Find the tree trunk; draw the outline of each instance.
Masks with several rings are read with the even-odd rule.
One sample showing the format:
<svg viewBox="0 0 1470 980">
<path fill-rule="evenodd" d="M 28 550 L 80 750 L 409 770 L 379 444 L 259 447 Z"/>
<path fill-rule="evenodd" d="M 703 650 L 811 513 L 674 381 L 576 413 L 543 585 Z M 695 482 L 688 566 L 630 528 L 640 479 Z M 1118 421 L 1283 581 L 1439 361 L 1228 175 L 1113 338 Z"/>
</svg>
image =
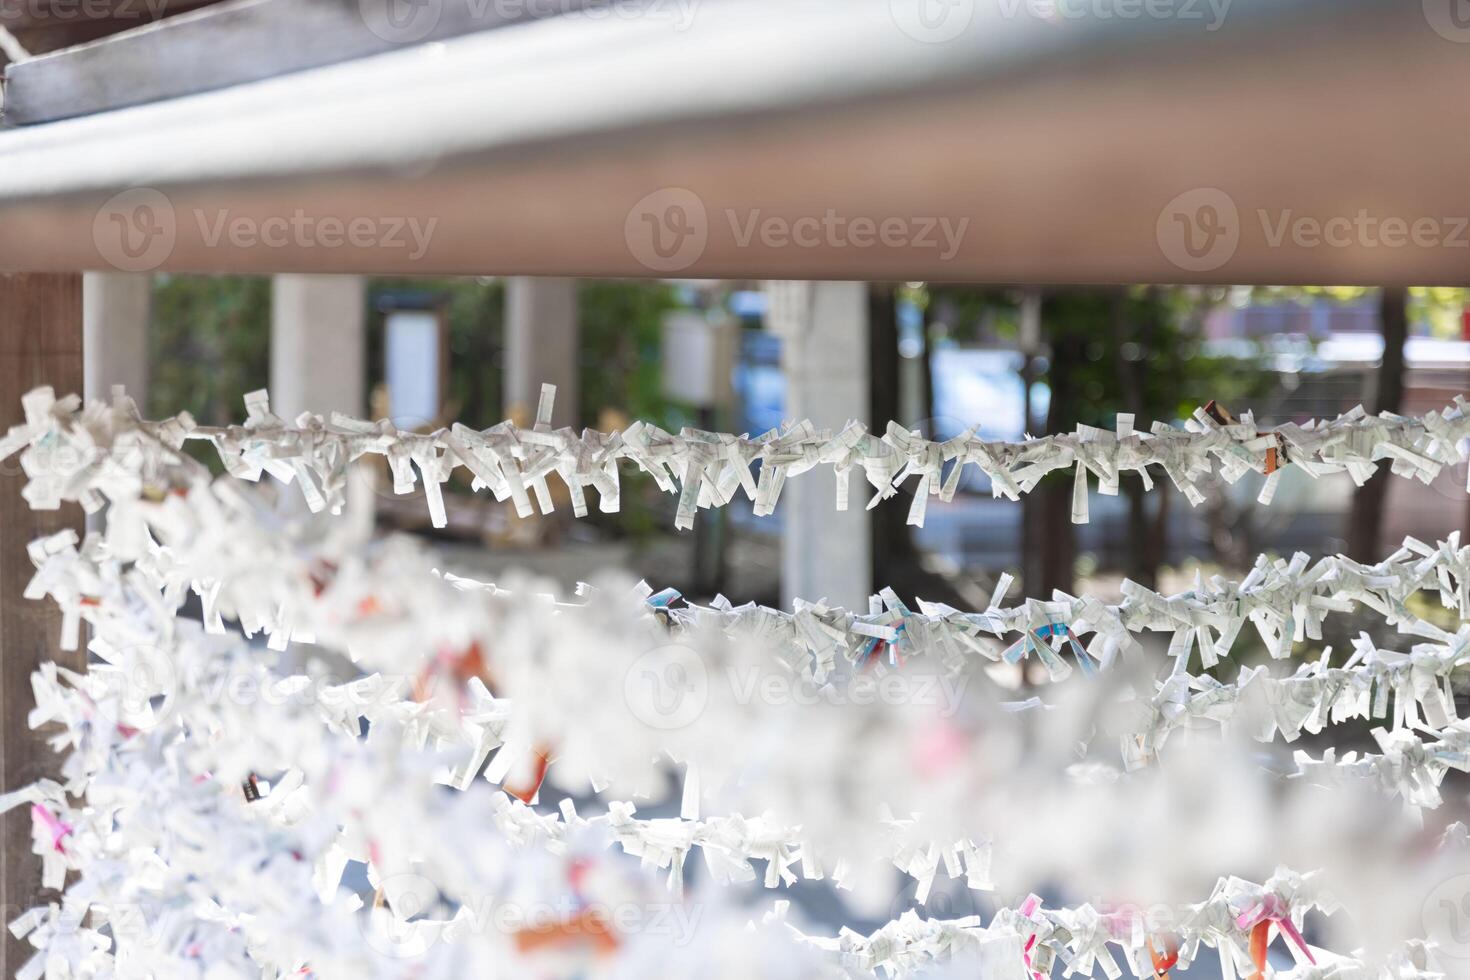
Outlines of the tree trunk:
<svg viewBox="0 0 1470 980">
<path fill-rule="evenodd" d="M 1027 596 L 1048 599 L 1054 590 L 1073 593 L 1076 552 L 1076 532 L 1070 518 L 1073 476 L 1070 470 L 1046 476 L 1034 492 L 1042 498 L 1039 507 L 1032 508 L 1038 522 L 1036 537 L 1038 544 L 1038 582 L 1027 584 Z M 1051 330 L 1051 354 L 1047 376 L 1052 395 L 1047 416 L 1046 434 L 1055 434 L 1073 429 L 1076 425 L 1080 403 L 1076 371 L 1085 361 L 1085 341 L 1082 333 L 1064 328 Z"/>
<path fill-rule="evenodd" d="M 1153 538 L 1148 510 L 1148 494 L 1140 480 L 1124 477 L 1123 490 L 1128 499 L 1127 539 L 1124 543 L 1124 568 L 1128 579 L 1151 589 L 1155 588 L 1157 580 L 1157 563 L 1152 560 L 1150 545 Z M 1156 483 L 1156 489 L 1161 485 Z"/>
<path fill-rule="evenodd" d="M 890 585 L 905 602 L 919 597 L 963 608 L 966 602 L 961 592 L 942 576 L 923 567 L 920 553 L 906 519 L 916 481 L 911 479 L 904 485 L 907 491 L 880 503 L 871 511 L 872 549 L 872 579 L 875 589 Z M 900 409 L 897 313 L 896 289 L 891 284 L 874 284 L 869 287 L 869 323 L 870 427 L 879 432 L 888 421 L 897 419 Z M 870 487 L 856 471 L 852 477 L 850 507 L 865 507 Z"/>
<path fill-rule="evenodd" d="M 922 388 L 920 400 L 925 416 L 924 434 L 927 438 L 936 439 L 937 400 L 934 385 L 934 349 L 931 317 L 933 306 L 931 302 L 924 310 L 921 334 L 923 349 L 920 375 Z"/>
<path fill-rule="evenodd" d="M 897 316 L 897 301 L 894 287 L 884 284 L 873 284 L 869 289 L 869 317 L 870 427 L 879 432 L 888 421 L 897 419 L 900 409 Z M 880 503 L 872 512 L 872 541 L 873 581 L 876 587 L 888 583 L 897 565 L 913 559 L 914 547 L 906 519 L 905 506 L 900 496 Z M 866 502 L 862 495 L 872 491 L 855 472 L 853 477 L 851 506 L 863 506 Z"/>
<path fill-rule="evenodd" d="M 1124 405 L 1140 426 L 1148 424 L 1143 415 L 1144 399 L 1142 370 L 1143 357 L 1151 348 L 1150 337 L 1146 336 L 1152 325 L 1136 321 L 1128 315 L 1126 290 L 1120 290 L 1114 295 L 1112 311 L 1113 358 Z M 1122 488 L 1128 499 L 1127 539 L 1124 544 L 1124 567 L 1128 578 L 1149 588 L 1155 588 L 1159 561 L 1156 549 L 1157 527 L 1149 520 L 1147 494 L 1141 480 L 1134 476 L 1123 476 Z M 1125 356 L 1125 346 L 1131 342 L 1139 348 L 1139 356 L 1130 359 Z"/>
<path fill-rule="evenodd" d="M 1408 294 L 1404 287 L 1392 287 L 1381 290 L 1379 306 L 1380 325 L 1384 341 L 1383 355 L 1377 377 L 1372 412 L 1398 412 L 1402 410 L 1405 376 L 1404 347 L 1408 330 Z M 1385 507 L 1391 476 L 1385 464 L 1354 494 L 1346 537 L 1348 556 L 1363 563 L 1379 561 Z"/>
<path fill-rule="evenodd" d="M 1039 519 L 1041 523 L 1039 564 L 1040 578 L 1037 589 L 1027 588 L 1026 595 L 1031 598 L 1050 599 L 1055 590 L 1072 594 L 1075 586 L 1076 538 L 1074 526 L 1071 521 L 1072 483 L 1070 475 L 1060 477 L 1054 474 L 1044 479 L 1036 493 L 1040 495 Z"/>
<path fill-rule="evenodd" d="M 1150 573 L 1155 585 L 1157 584 L 1159 568 L 1169 561 L 1168 533 L 1171 493 L 1171 484 L 1166 480 L 1160 480 L 1155 483 L 1154 496 L 1157 502 L 1152 524 L 1147 535 L 1144 550 Z"/>
</svg>

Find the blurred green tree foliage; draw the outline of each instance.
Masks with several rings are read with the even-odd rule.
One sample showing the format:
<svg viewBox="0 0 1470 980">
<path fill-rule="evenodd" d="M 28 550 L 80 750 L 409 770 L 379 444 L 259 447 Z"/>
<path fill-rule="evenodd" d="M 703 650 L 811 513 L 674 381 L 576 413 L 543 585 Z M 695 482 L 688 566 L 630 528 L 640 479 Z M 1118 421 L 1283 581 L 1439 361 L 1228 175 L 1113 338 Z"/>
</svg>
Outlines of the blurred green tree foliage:
<svg viewBox="0 0 1470 980">
<path fill-rule="evenodd" d="M 152 319 L 149 337 L 150 383 L 144 410 L 154 418 L 189 410 L 201 424 L 223 424 L 244 419 L 244 394 L 267 385 L 269 370 L 270 278 L 262 277 L 160 275 L 155 279 Z"/>
<path fill-rule="evenodd" d="M 582 282 L 579 292 L 581 336 L 581 409 L 583 425 L 596 425 L 602 411 L 622 412 L 632 419 L 644 419 L 664 426 L 681 424 L 682 415 L 662 394 L 660 348 L 663 313 L 683 305 L 674 287 L 662 282 L 633 280 L 589 280 Z"/>
</svg>

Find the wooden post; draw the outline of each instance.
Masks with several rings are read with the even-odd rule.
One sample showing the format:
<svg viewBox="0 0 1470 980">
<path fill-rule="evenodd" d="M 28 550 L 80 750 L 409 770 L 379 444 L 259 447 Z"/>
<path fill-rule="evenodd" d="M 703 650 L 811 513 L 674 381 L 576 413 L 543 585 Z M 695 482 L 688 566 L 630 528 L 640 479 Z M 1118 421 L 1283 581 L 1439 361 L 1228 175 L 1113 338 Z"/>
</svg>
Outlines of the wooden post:
<svg viewBox="0 0 1470 980">
<path fill-rule="evenodd" d="M 0 464 L 0 790 L 11 791 L 58 769 L 58 758 L 39 733 L 29 730 L 26 717 L 34 704 L 30 676 L 40 663 L 50 659 L 77 670 L 85 668 L 85 651 L 62 652 L 59 647 L 61 615 L 52 601 L 28 601 L 21 596 L 34 570 L 25 548 L 32 539 L 68 528 L 82 530 L 82 512 L 72 503 L 56 511 L 31 511 L 21 494 L 25 479 L 16 456 Z M 83 390 L 82 301 L 81 274 L 0 274 L 0 432 L 23 421 L 21 395 L 38 385 L 51 384 L 59 396 Z M 44 900 L 39 859 L 31 851 L 31 815 L 28 807 L 18 807 L 3 817 L 0 833 L 0 909 L 6 923 Z M 26 942 L 16 940 L 6 930 L 0 976 L 11 977 L 34 951 Z"/>
</svg>

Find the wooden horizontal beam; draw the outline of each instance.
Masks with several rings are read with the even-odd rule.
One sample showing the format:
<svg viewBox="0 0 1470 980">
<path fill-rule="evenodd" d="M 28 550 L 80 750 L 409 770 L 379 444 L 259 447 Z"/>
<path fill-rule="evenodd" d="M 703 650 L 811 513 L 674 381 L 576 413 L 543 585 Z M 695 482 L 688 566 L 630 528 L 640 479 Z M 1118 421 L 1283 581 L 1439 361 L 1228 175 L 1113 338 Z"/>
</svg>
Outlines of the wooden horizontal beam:
<svg viewBox="0 0 1470 980">
<path fill-rule="evenodd" d="M 1470 284 L 1470 181 L 1452 93 L 1470 90 L 1470 47 L 1452 24 L 1392 0 L 1237 0 L 1217 25 L 1198 20 L 1039 19 L 1019 0 L 1013 17 L 976 3 L 963 30 L 950 37 L 930 21 L 906 19 L 904 1 L 857 5 L 845 0 L 725 0 L 697 5 L 686 23 L 671 0 L 641 17 L 560 17 L 162 103 L 0 134 L 0 268 L 164 268 L 184 271 L 715 277 L 1043 282 Z M 1181 1 L 1175 8 L 1208 14 L 1209 4 Z"/>
</svg>

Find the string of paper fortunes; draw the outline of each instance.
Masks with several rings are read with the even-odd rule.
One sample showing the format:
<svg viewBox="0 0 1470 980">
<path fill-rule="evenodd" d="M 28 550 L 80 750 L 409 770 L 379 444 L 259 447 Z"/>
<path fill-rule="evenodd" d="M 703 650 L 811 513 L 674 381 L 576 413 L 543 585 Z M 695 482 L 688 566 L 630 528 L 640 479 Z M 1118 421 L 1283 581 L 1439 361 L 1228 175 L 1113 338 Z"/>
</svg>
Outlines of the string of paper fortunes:
<svg viewBox="0 0 1470 980">
<path fill-rule="evenodd" d="M 1071 672 L 1051 645 L 1070 650 L 1084 668 L 1109 665 L 1128 642 L 1127 633 L 1150 629 L 1174 630 L 1175 672 L 1149 702 L 1155 714 L 1152 752 L 1168 730 L 1186 716 L 1222 720 L 1247 691 L 1262 692 L 1275 713 L 1272 725 L 1292 739 L 1299 730 L 1354 716 L 1386 717 L 1389 692 L 1394 692 L 1394 731 L 1379 738 L 1386 754 L 1359 762 L 1350 756 L 1334 767 L 1360 773 L 1367 767 L 1377 779 L 1411 787 L 1425 806 L 1422 788 L 1439 784 L 1427 765 L 1464 767 L 1467 738 L 1463 725 L 1453 722 L 1453 700 L 1442 696 L 1450 671 L 1464 660 L 1469 634 L 1451 634 L 1414 620 L 1403 607 L 1404 598 L 1421 587 L 1438 588 L 1444 605 L 1465 618 L 1467 552 L 1454 537 L 1434 549 L 1414 542 L 1375 567 L 1329 558 L 1308 570 L 1305 557 L 1272 566 L 1262 560 L 1244 583 L 1214 581 L 1179 597 L 1162 597 L 1139 589 L 1113 608 L 1068 597 L 1009 610 L 998 608 L 1009 583 L 1002 584 L 986 613 L 966 614 L 928 605 L 916 614 L 889 596 L 878 597 L 867 617 L 802 603 L 792 615 L 754 607 L 670 608 L 663 593 L 644 606 L 643 614 L 666 626 L 690 630 L 713 618 L 729 632 L 741 632 L 803 652 L 812 671 L 826 677 L 839 654 L 863 664 L 883 643 L 890 658 L 928 653 L 949 661 L 973 651 L 994 660 L 998 651 L 976 638 L 1022 630 L 1023 640 L 998 656 L 1014 662 L 1035 651 L 1055 681 Z M 66 611 L 69 635 L 74 641 L 80 621 L 86 619 L 113 650 L 138 638 L 127 626 L 171 616 L 191 586 L 205 597 L 205 625 L 223 630 L 222 615 L 236 617 L 248 631 L 266 630 L 278 648 L 290 637 L 305 640 L 330 634 L 333 601 L 312 602 L 312 598 L 342 599 L 331 576 L 304 593 L 299 587 L 323 571 L 308 559 L 291 563 L 289 549 L 268 549 L 251 564 L 249 549 L 272 535 L 251 525 L 247 512 L 233 506 L 227 485 L 203 487 L 183 459 L 169 448 L 179 445 L 172 432 L 160 443 L 151 438 L 181 422 L 141 423 L 124 399 L 116 399 L 111 410 L 96 405 L 78 414 L 76 404 L 54 403 L 48 393 L 37 392 L 27 397 L 28 423 L 0 442 L 0 457 L 27 445 L 23 462 L 31 479 L 26 494 L 38 507 L 73 498 L 93 509 L 106 496 L 112 503 L 106 548 L 92 541 L 77 552 L 74 539 L 56 538 L 32 548 L 40 570 L 27 595 L 54 595 Z M 976 922 L 949 923 L 904 918 L 862 942 L 850 935 L 814 944 L 839 952 L 847 964 L 905 972 L 918 960 L 940 958 L 958 949 L 1005 945 L 1004 961 L 1026 977 L 1010 955 L 1010 943 L 1025 945 L 1028 965 L 1039 976 L 1055 956 L 1080 970 L 1094 959 L 1112 965 L 1105 943 L 1119 943 L 1131 967 L 1144 962 L 1140 926 L 1098 917 L 1089 908 L 1042 913 L 1034 905 L 1030 910 L 1048 925 L 1008 930 L 1001 919 L 984 928 Z M 674 821 L 636 821 L 625 805 L 613 805 L 606 817 L 585 821 L 572 811 L 544 816 L 501 797 L 493 824 L 507 835 L 564 839 L 571 830 L 600 824 L 621 835 L 624 848 L 676 873 L 689 847 L 697 842 L 714 870 L 714 855 L 726 854 L 727 874 L 739 880 L 738 866 L 749 872 L 750 857 L 770 857 L 777 878 L 785 878 L 799 851 L 787 830 L 738 817 Z M 1261 672 L 1243 673 L 1238 685 L 1225 685 L 1186 673 L 1191 648 L 1197 644 L 1206 667 L 1229 652 L 1230 642 L 1247 619 L 1254 621 L 1275 656 L 1286 656 L 1292 639 L 1320 636 L 1320 620 L 1327 612 L 1350 608 L 1355 601 L 1377 610 L 1404 631 L 1432 639 L 1407 655 L 1386 653 L 1363 641 L 1345 668 L 1327 669 L 1324 662 L 1299 668 L 1296 677 L 1277 681 Z M 1233 930 L 1212 912 L 1217 927 L 1179 930 L 1181 946 L 1222 946 L 1222 959 L 1246 971 L 1263 969 L 1254 935 L 1263 922 L 1280 928 L 1313 904 L 1280 892 L 1280 883 L 1255 886 L 1232 879 L 1221 883 L 1213 900 L 1251 905 L 1237 912 Z M 35 805 L 38 849 L 49 858 L 48 877 L 56 881 L 58 853 L 95 888 L 97 863 L 79 856 L 74 864 L 65 843 L 83 836 L 76 830 L 89 820 L 100 829 L 97 814 L 68 807 L 63 796 L 43 786 L 23 798 Z M 57 681 L 43 672 L 37 690 L 47 692 L 40 715 L 68 713 L 73 745 L 90 726 L 96 736 L 96 702 Z M 320 467 L 315 449 L 309 458 L 279 455 L 255 468 L 299 478 L 304 488 L 317 487 L 317 508 L 340 490 L 340 470 Z M 53 928 L 41 943 L 51 958 L 30 968 L 51 973 L 62 936 L 59 912 L 42 910 L 18 923 L 18 931 Z M 94 744 L 90 763 L 77 763 L 72 774 L 94 805 L 92 782 L 97 759 L 113 760 L 116 738 L 127 743 L 126 726 L 114 726 L 99 750 Z M 1319 970 L 1308 961 L 1301 976 L 1342 978 L 1375 975 L 1374 969 L 1350 959 L 1334 958 L 1330 973 Z M 931 877 L 939 855 L 911 848 L 892 857 L 899 866 Z M 212 760 L 216 791 L 235 775 L 250 775 L 243 754 Z M 275 964 L 281 972 L 294 972 L 304 963 L 332 963 L 331 954 L 295 959 L 289 969 L 257 941 L 248 952 L 260 964 Z M 1415 977 L 1426 969 L 1423 948 L 1411 947 L 1384 975 Z M 401 585 L 378 565 L 365 579 L 352 583 L 384 598 Z M 308 786 L 289 777 L 266 797 L 276 814 L 290 809 L 295 792 Z M 965 854 L 958 845 L 942 857 L 955 875 L 968 863 L 972 881 L 979 870 L 980 853 Z M 75 929 L 66 934 L 72 953 L 96 954 L 100 946 Z M 1445 448 L 1420 435 L 1406 443 L 1448 463 Z M 1385 769 L 1402 769 L 1409 758 L 1429 776 L 1386 780 Z M 1423 743 L 1403 728 L 1416 725 L 1422 712 L 1425 728 L 1440 738 L 1440 744 Z M 187 490 L 155 504 L 138 499 L 147 488 Z M 236 459 L 260 459 L 265 442 L 242 448 Z M 407 455 L 426 474 L 433 470 L 434 456 Z M 1091 629 L 1099 634 L 1085 651 L 1075 638 Z M 214 563 L 206 563 L 207 552 L 233 540 L 239 547 L 217 551 Z M 229 436 L 212 435 L 229 464 Z M 339 621 L 346 648 L 355 651 L 355 636 Z M 415 616 L 412 629 L 421 632 L 434 616 Z M 458 772 L 459 782 L 474 778 L 478 763 Z M 103 807 L 109 821 L 121 812 L 113 802 Z M 1304 762 L 1304 769 L 1334 764 L 1328 759 Z M 1445 416 L 1463 420 L 1462 403 Z M 271 575 L 277 583 L 253 593 Z M 1409 743 L 1431 746 L 1417 755 Z M 772 478 L 778 488 L 785 474 L 778 470 Z M 515 711 L 501 699 L 495 710 Z M 539 497 L 544 483 L 529 480 Z M 548 394 L 537 417 L 547 415 Z M 351 826 L 350 813 L 335 826 Z M 192 554 L 185 539 L 199 542 Z M 335 719 L 347 733 L 345 715 Z M 426 733 L 404 741 L 422 743 Z M 365 861 L 375 864 L 357 840 Z M 1439 428 L 1453 443 L 1455 432 Z M 84 755 L 74 751 L 69 766 Z M 383 446 L 392 463 L 394 449 Z M 686 468 L 685 497 L 691 481 Z M 396 783 L 384 794 L 400 791 Z M 85 902 L 85 888 L 75 897 Z M 125 580 L 131 588 L 114 588 Z"/>
<path fill-rule="evenodd" d="M 982 951 L 980 977 L 1018 975 L 1005 966 L 1020 959 L 1033 976 L 1050 976 L 1056 958 L 1061 958 L 1065 975 L 1093 976 L 1096 965 L 1112 980 L 1123 974 L 1109 946 L 1118 946 L 1133 977 L 1164 975 L 1172 968 L 1189 969 L 1202 943 L 1219 949 L 1225 976 L 1261 976 L 1264 970 L 1264 938 L 1274 925 L 1285 938 L 1298 968 L 1276 976 L 1296 980 L 1373 976 L 1358 960 L 1310 949 L 1300 933 L 1300 914 L 1317 907 L 1331 915 L 1336 903 L 1322 892 L 1316 874 L 1302 876 L 1283 868 L 1262 885 L 1232 877 L 1221 879 L 1208 899 L 1184 910 L 1167 944 L 1152 941 L 1146 916 L 1134 907 L 1104 912 L 1091 907 L 1046 911 L 1034 894 L 1016 909 L 1002 909 L 989 926 L 981 926 L 977 916 L 961 920 L 923 919 L 911 912 L 866 937 L 848 931 L 833 939 L 802 937 L 804 942 L 841 955 L 846 963 L 869 969 L 876 964 L 893 965 L 898 976 L 923 967 L 936 953 L 979 947 Z M 1384 975 L 1416 976 L 1425 966 L 1423 945 L 1411 942 L 1396 954 Z M 1058 936 L 1065 937 L 1060 949 L 1044 940 Z"/>
<path fill-rule="evenodd" d="M 1360 406 L 1332 420 L 1260 430 L 1249 412 L 1237 420 L 1212 404 L 1195 412 L 1182 431 L 1156 421 L 1148 433 L 1135 430 L 1133 415 L 1119 414 L 1116 432 L 1080 425 L 1077 431 L 1011 443 L 976 439 L 973 429 L 945 442 L 933 442 L 891 422 L 880 437 L 854 421 L 835 434 L 802 421 L 754 437 L 684 428 L 677 436 L 641 421 L 618 433 L 550 428 L 555 386 L 543 384 L 534 427 L 523 430 L 507 420 L 481 432 L 461 424 L 429 433 L 401 432 L 389 421 L 370 422 L 335 413 L 326 419 L 306 412 L 290 424 L 271 413 L 265 390 L 246 395 L 247 422 L 225 427 L 198 426 L 187 412 L 161 422 L 143 422 L 131 400 L 118 390 L 110 407 L 98 403 L 83 409 L 75 395 L 56 402 L 51 394 L 28 394 L 27 425 L 16 428 L 0 445 L 0 457 L 31 441 L 30 428 L 75 425 L 116 438 L 136 428 L 175 448 L 191 438 L 211 441 L 231 475 L 254 481 L 265 471 L 286 483 L 296 481 L 312 511 L 342 507 L 348 464 L 368 453 L 385 457 L 393 475 L 395 493 L 408 493 L 421 477 L 434 527 L 446 526 L 441 486 L 460 465 L 473 474 L 473 486 L 512 501 L 520 516 L 553 509 L 547 478 L 555 472 L 567 486 L 576 516 L 587 514 L 586 488 L 596 488 L 603 513 L 619 510 L 619 461 L 629 460 L 651 475 L 662 490 L 679 494 L 675 526 L 691 528 L 697 508 L 726 505 L 743 489 L 758 515 L 773 514 L 786 479 L 823 464 L 835 468 L 837 509 L 847 509 L 850 470 L 860 468 L 875 491 L 867 506 L 896 494 L 906 478 L 919 477 L 907 521 L 922 526 L 929 496 L 951 500 L 966 465 L 973 465 L 991 481 L 993 493 L 1017 500 L 1050 472 L 1074 467 L 1073 522 L 1088 521 L 1087 483 L 1090 472 L 1105 495 L 1118 493 L 1120 474 L 1132 471 L 1151 489 L 1150 465 L 1160 466 L 1193 506 L 1205 500 L 1197 482 L 1215 472 L 1230 484 L 1252 470 L 1267 476 L 1258 500 L 1269 503 L 1288 464 L 1314 478 L 1346 471 L 1360 486 L 1386 458 L 1394 474 L 1430 482 L 1445 468 L 1466 460 L 1470 426 L 1470 404 L 1459 395 L 1452 406 L 1417 417 L 1366 414 Z"/>
</svg>

